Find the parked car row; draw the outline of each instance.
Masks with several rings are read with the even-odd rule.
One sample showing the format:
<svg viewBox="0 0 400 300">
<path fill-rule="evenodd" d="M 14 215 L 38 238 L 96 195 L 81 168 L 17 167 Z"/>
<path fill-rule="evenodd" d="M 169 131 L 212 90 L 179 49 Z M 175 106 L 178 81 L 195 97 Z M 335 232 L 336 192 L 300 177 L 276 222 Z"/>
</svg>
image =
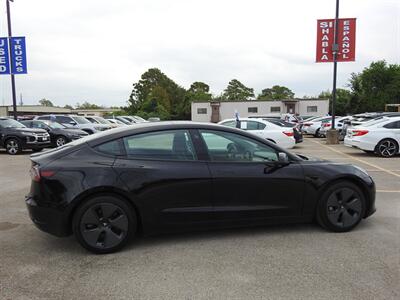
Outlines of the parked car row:
<svg viewBox="0 0 400 300">
<path fill-rule="evenodd" d="M 339 139 L 344 141 L 344 145 L 359 149 L 369 153 L 374 153 L 383 157 L 392 157 L 399 154 L 400 136 L 400 113 L 390 112 L 372 113 L 366 113 L 342 117 L 338 115 L 335 119 L 335 127 L 339 132 Z M 332 119 L 329 115 L 322 117 L 316 117 L 304 120 L 302 131 L 306 134 L 310 134 L 316 137 L 322 137 L 326 136 L 326 132 L 332 128 Z"/>
<path fill-rule="evenodd" d="M 52 147 L 59 147 L 85 136 L 93 134 L 117 127 L 141 123 L 147 121 L 139 117 L 133 116 L 127 116 L 119 117 L 126 121 L 123 122 L 118 119 L 106 119 L 96 116 L 88 116 L 86 117 L 74 115 L 42 115 L 38 116 L 31 116 L 24 118 L 20 118 L 20 122 L 7 117 L 0 117 L 0 148 L 4 148 L 8 154 L 14 155 L 19 153 L 25 149 L 30 149 L 36 152 L 40 151 L 45 148 Z"/>
<path fill-rule="evenodd" d="M 232 119 L 227 119 L 218 123 L 222 125 L 234 128 L 239 128 L 261 137 L 264 139 L 274 143 L 283 148 L 288 149 L 293 148 L 296 143 L 300 143 L 303 139 L 301 131 L 298 129 L 296 124 L 291 123 L 275 118 L 257 118 L 254 117 L 250 118 L 240 118 L 240 120 Z"/>
</svg>

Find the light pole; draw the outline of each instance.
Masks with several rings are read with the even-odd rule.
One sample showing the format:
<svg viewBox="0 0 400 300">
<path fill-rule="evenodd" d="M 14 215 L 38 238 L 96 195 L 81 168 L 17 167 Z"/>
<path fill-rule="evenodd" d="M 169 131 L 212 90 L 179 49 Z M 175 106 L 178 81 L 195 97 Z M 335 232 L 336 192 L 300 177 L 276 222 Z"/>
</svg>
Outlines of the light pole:
<svg viewBox="0 0 400 300">
<path fill-rule="evenodd" d="M 327 144 L 338 144 L 339 142 L 338 132 L 335 128 L 335 116 L 336 94 L 337 71 L 337 57 L 339 49 L 338 41 L 339 17 L 339 0 L 336 0 L 336 10 L 334 26 L 334 41 L 332 46 L 333 60 L 334 67 L 333 72 L 333 78 L 332 101 L 331 111 L 332 115 L 332 124 L 331 128 L 327 133 Z"/>
<path fill-rule="evenodd" d="M 12 34 L 11 21 L 10 6 L 9 1 L 13 2 L 15 0 L 6 0 L 7 12 L 8 31 L 9 53 L 11 65 L 11 73 L 10 71 L 11 79 L 12 94 L 13 102 L 13 115 L 15 120 L 17 120 L 17 109 L 16 94 L 15 81 L 15 77 L 12 71 L 13 69 L 13 61 L 12 57 L 11 40 Z"/>
</svg>

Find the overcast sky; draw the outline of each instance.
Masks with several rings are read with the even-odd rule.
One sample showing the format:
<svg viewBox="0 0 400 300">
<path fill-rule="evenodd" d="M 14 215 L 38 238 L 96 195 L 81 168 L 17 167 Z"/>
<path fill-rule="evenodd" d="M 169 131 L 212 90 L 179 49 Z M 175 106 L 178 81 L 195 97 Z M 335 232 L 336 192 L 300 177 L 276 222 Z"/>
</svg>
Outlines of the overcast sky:
<svg viewBox="0 0 400 300">
<path fill-rule="evenodd" d="M 221 93 L 231 79 L 236 78 L 259 93 L 262 89 L 276 84 L 289 86 L 299 98 L 305 95 L 317 95 L 321 90 L 332 89 L 332 63 L 315 64 L 316 20 L 334 17 L 335 0 L 249 0 L 243 1 L 225 0 L 64 0 L 15 0 L 11 4 L 14 36 L 27 36 L 29 74 L 16 76 L 18 99 L 21 92 L 25 104 L 36 104 L 42 98 L 46 98 L 61 106 L 86 101 L 106 106 L 125 105 L 133 85 L 148 68 L 155 67 L 159 68 L 177 83 L 187 88 L 195 81 L 203 81 L 209 84 L 214 95 Z M 375 60 L 384 59 L 390 63 L 400 63 L 400 0 L 341 0 L 340 17 L 357 17 L 356 62 L 340 63 L 338 67 L 338 87 L 345 86 L 352 72 L 358 72 Z M 0 103 L 11 104 L 9 76 L 0 76 Z M 0 36 L 6 36 L 5 0 L 0 0 Z"/>
</svg>

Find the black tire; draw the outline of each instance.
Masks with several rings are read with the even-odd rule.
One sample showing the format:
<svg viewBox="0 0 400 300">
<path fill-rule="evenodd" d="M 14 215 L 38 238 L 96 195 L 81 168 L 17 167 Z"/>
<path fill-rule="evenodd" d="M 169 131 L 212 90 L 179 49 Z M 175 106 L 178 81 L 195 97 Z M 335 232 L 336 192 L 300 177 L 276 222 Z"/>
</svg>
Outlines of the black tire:
<svg viewBox="0 0 400 300">
<path fill-rule="evenodd" d="M 338 181 L 326 189 L 323 193 L 318 203 L 316 213 L 316 218 L 319 224 L 326 229 L 335 232 L 346 232 L 351 230 L 358 225 L 364 215 L 366 207 L 366 203 L 364 195 L 358 186 L 348 181 Z"/>
<path fill-rule="evenodd" d="M 110 195 L 100 195 L 89 199 L 79 206 L 73 216 L 72 225 L 73 232 L 78 242 L 86 249 L 96 254 L 103 254 L 115 252 L 123 248 L 135 234 L 137 226 L 137 218 L 135 213 L 131 206 L 125 201 L 117 197 Z"/>
<path fill-rule="evenodd" d="M 59 135 L 58 137 L 57 135 L 54 141 L 54 146 L 56 147 L 60 147 L 64 145 L 69 142 L 65 136 Z"/>
<path fill-rule="evenodd" d="M 4 149 L 5 148 L 7 153 L 11 155 L 15 155 L 21 153 L 22 149 L 21 141 L 16 138 L 9 138 L 11 139 L 7 139 L 4 145 Z"/>
<path fill-rule="evenodd" d="M 391 139 L 384 139 L 378 143 L 375 149 L 375 151 L 379 156 L 384 157 L 392 157 L 396 155 L 399 151 L 399 146 L 397 142 L 395 140 Z"/>
<path fill-rule="evenodd" d="M 314 135 L 314 137 L 318 138 L 322 137 L 320 135 L 320 129 L 317 129 Z"/>
</svg>

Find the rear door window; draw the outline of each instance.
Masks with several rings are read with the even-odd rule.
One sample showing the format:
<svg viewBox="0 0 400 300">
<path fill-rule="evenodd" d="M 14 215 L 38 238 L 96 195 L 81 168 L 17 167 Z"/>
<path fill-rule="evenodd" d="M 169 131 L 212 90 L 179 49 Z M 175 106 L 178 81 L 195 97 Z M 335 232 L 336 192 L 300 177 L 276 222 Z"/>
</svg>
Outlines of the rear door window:
<svg viewBox="0 0 400 300">
<path fill-rule="evenodd" d="M 139 134 L 123 138 L 123 140 L 126 151 L 129 158 L 138 159 L 147 159 L 170 160 L 188 160 L 192 161 L 197 159 L 195 151 L 189 132 L 186 130 L 171 130 L 167 131 L 163 131 Z"/>
</svg>

